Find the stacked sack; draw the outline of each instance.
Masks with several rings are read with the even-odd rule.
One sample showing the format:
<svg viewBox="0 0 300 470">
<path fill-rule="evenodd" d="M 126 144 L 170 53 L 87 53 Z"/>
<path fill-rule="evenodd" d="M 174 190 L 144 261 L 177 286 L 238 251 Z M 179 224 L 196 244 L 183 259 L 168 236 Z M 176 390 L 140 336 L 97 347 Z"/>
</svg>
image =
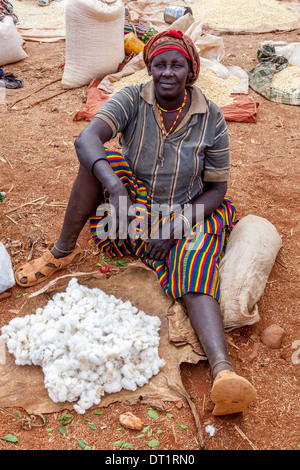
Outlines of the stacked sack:
<svg viewBox="0 0 300 470">
<path fill-rule="evenodd" d="M 66 20 L 66 60 L 64 72 L 62 79 L 62 85 L 66 87 L 73 88 L 84 86 L 89 84 L 92 78 L 96 77 L 100 79 L 108 74 L 116 72 L 119 64 L 124 59 L 124 43 L 123 39 L 124 33 L 125 9 L 123 2 L 120 0 L 73 0 L 67 3 L 65 16 Z"/>
<path fill-rule="evenodd" d="M 16 26 L 17 18 L 13 13 L 13 6 L 7 0 L 2 0 L 0 3 L 0 67 L 12 63 L 17 62 L 27 57 L 26 53 L 23 49 L 23 39 L 18 31 Z"/>
</svg>

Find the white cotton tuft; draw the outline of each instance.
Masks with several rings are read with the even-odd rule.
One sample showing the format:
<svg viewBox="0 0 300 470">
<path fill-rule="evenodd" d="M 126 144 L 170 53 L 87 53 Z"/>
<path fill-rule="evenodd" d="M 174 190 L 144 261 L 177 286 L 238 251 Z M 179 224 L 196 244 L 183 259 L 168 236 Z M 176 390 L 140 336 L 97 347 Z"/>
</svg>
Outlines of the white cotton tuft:
<svg viewBox="0 0 300 470">
<path fill-rule="evenodd" d="M 15 318 L 7 325 L 3 326 L 1 339 L 6 345 L 9 352 L 15 356 L 15 363 L 19 365 L 37 365 L 43 368 L 45 386 L 51 399 L 55 402 L 76 402 L 73 409 L 83 415 L 91 406 L 99 404 L 104 393 L 116 393 L 124 389 L 133 391 L 147 383 L 165 365 L 165 361 L 159 357 L 159 330 L 161 323 L 158 317 L 147 315 L 132 305 L 130 301 L 123 301 L 96 288 L 91 289 L 78 283 L 77 278 L 72 278 L 64 292 L 55 294 L 44 308 L 37 308 L 34 314 Z"/>
</svg>

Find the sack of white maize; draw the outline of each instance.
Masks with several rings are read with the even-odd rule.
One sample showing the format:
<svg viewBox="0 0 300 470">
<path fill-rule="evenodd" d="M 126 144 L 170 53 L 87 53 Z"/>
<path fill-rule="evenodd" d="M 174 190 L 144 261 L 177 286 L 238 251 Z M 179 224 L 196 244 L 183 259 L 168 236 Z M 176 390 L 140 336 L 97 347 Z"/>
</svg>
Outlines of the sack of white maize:
<svg viewBox="0 0 300 470">
<path fill-rule="evenodd" d="M 249 86 L 268 100 L 284 104 L 300 106 L 300 65 L 289 65 L 288 60 L 283 56 L 278 56 L 275 51 L 275 46 L 272 44 L 264 43 L 258 51 L 257 57 L 259 62 L 257 66 L 249 72 Z"/>
<path fill-rule="evenodd" d="M 66 61 L 62 81 L 62 85 L 66 87 L 73 88 L 84 86 L 89 84 L 93 77 L 100 79 L 108 74 L 116 72 L 124 57 L 124 32 L 125 10 L 123 2 L 119 0 L 74 0 L 67 3 L 66 12 Z"/>
<path fill-rule="evenodd" d="M 11 16 L 5 16 L 0 22 L 0 66 L 2 66 L 13 63 L 17 62 L 26 58 L 27 54 L 23 49 L 23 40 Z"/>
</svg>

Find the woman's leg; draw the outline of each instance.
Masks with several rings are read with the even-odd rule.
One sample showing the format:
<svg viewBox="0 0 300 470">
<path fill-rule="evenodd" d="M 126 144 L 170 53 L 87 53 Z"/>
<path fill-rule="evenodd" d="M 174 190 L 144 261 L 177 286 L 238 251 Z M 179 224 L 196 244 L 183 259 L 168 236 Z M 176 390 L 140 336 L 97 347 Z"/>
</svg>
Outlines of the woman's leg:
<svg viewBox="0 0 300 470">
<path fill-rule="evenodd" d="M 67 252 L 71 252 L 75 248 L 78 237 L 88 219 L 95 214 L 98 206 L 103 199 L 103 195 L 101 185 L 99 182 L 87 169 L 80 165 L 78 174 L 73 186 L 66 211 L 64 220 L 62 230 L 54 248 L 51 251 L 54 257 L 59 258 L 65 256 Z"/>
<path fill-rule="evenodd" d="M 189 318 L 199 340 L 203 348 L 212 371 L 213 380 L 219 372 L 224 369 L 233 370 L 233 368 L 229 360 L 227 349 L 227 345 L 219 303 L 212 296 L 199 293 L 190 293 L 183 296 L 183 300 L 186 306 Z"/>
<path fill-rule="evenodd" d="M 249 381 L 235 373 L 228 357 L 227 346 L 219 304 L 214 298 L 208 295 L 196 293 L 189 293 L 183 297 L 191 323 L 205 352 L 212 371 L 213 385 L 211 392 L 211 399 L 215 405 L 213 414 L 218 416 L 245 411 L 250 403 L 256 400 L 256 391 Z"/>
<path fill-rule="evenodd" d="M 95 214 L 103 196 L 102 188 L 99 182 L 90 172 L 80 165 L 77 177 L 74 183 L 69 200 L 61 232 L 59 237 L 51 250 L 51 254 L 47 254 L 28 263 L 18 269 L 15 275 L 18 285 L 26 287 L 37 283 L 53 274 L 58 268 L 61 269 L 65 267 L 70 263 L 78 261 L 80 254 L 75 249 L 77 240 L 80 233 L 88 219 Z M 61 262 L 64 257 L 64 263 Z M 61 260 L 59 264 L 57 260 Z"/>
</svg>

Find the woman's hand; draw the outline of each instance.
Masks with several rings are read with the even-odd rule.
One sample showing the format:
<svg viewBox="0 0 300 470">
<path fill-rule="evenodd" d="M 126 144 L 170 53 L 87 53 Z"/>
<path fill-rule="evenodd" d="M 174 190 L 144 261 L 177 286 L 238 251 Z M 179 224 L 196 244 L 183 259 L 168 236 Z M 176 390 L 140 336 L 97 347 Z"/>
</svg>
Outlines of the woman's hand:
<svg viewBox="0 0 300 470">
<path fill-rule="evenodd" d="M 174 236 L 175 230 L 175 222 L 178 230 L 178 223 L 181 224 L 181 221 L 168 221 L 163 224 L 163 228 L 160 228 L 151 233 L 151 238 L 146 241 L 147 245 L 146 252 L 150 258 L 159 260 L 163 261 L 167 256 L 169 252 L 176 242 L 176 237 Z"/>
<path fill-rule="evenodd" d="M 169 239 L 150 239 L 147 243 L 147 247 L 146 252 L 147 254 L 150 258 L 163 261 L 167 256 L 169 252 L 174 245 L 176 241 L 173 237 Z"/>
</svg>

